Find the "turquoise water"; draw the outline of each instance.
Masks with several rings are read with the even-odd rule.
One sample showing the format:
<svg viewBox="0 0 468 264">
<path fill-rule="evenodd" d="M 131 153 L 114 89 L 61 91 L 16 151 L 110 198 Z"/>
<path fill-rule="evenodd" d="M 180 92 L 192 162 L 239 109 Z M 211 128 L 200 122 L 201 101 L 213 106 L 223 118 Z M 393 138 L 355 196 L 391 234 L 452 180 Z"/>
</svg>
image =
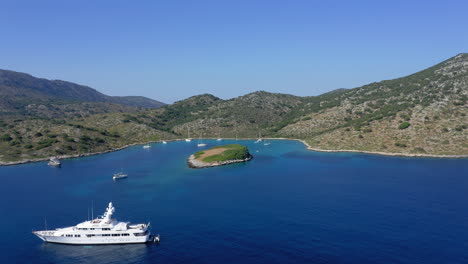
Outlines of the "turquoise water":
<svg viewBox="0 0 468 264">
<path fill-rule="evenodd" d="M 5 167 L 0 167 L 0 222 L 2 237 L 0 251 L 0 263 L 241 263 L 468 263 L 468 160 L 389 157 L 350 153 L 322 153 L 307 151 L 302 143 L 294 141 L 270 141 L 271 145 L 256 144 L 251 141 L 239 141 L 248 146 L 255 159 L 247 163 L 197 170 L 187 168 L 186 158 L 197 149 L 196 143 L 172 142 L 166 145 L 153 143 L 151 149 L 144 149 L 140 146 L 131 147 L 121 151 L 84 158 L 64 160 L 61 169 L 49 167 L 45 162 Z M 161 234 L 161 245 L 78 246 L 46 244 L 31 234 L 32 229 L 43 229 L 45 217 L 49 228 L 62 227 L 76 224 L 87 219 L 88 208 L 94 203 L 95 214 L 102 214 L 109 200 L 116 206 L 116 218 L 124 221 L 152 223 L 154 232 Z M 129 174 L 129 178 L 114 182 L 111 175 L 122 168 Z M 220 143 L 207 139 L 208 147 Z M 235 142 L 225 140 L 222 144 Z"/>
</svg>

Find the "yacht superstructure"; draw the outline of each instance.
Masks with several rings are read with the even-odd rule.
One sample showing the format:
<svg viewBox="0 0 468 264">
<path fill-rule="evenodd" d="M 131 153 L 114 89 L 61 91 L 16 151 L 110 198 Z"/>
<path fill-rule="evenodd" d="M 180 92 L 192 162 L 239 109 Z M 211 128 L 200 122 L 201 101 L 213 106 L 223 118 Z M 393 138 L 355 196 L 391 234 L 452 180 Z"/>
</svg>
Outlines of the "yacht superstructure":
<svg viewBox="0 0 468 264">
<path fill-rule="evenodd" d="M 34 231 L 33 234 L 34 234 L 44 241 L 53 243 L 70 244 L 120 244 L 143 243 L 151 241 L 159 241 L 159 236 L 151 236 L 149 229 L 149 224 L 131 224 L 128 222 L 120 222 L 115 219 L 112 219 L 112 214 L 116 211 L 111 202 L 109 204 L 104 215 L 89 221 L 82 222 L 75 226 L 60 228 L 53 230 Z"/>
</svg>

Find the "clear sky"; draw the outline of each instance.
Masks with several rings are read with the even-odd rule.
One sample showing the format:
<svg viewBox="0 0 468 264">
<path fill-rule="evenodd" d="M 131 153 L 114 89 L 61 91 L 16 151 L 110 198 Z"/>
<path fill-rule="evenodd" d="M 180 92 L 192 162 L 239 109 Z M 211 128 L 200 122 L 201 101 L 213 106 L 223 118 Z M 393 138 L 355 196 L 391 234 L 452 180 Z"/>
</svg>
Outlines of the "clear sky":
<svg viewBox="0 0 468 264">
<path fill-rule="evenodd" d="M 468 52 L 468 1 L 396 1 L 386 1 L 240 0 L 173 0 L 157 1 L 39 0 L 0 0 L 0 68 L 24 72 L 40 77 L 66 80 L 90 86 L 108 95 L 142 95 L 168 103 L 201 93 L 210 93 L 225 99 L 260 90 L 301 95 L 316 95 L 338 88 L 352 88 L 372 82 L 404 76 L 423 69 L 462 52 Z"/>
</svg>

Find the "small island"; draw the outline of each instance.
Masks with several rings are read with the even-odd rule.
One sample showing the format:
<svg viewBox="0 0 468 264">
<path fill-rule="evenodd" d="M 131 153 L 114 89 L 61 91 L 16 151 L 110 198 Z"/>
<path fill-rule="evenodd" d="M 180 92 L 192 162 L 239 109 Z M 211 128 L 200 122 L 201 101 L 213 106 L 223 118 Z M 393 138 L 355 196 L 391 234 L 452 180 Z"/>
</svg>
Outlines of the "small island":
<svg viewBox="0 0 468 264">
<path fill-rule="evenodd" d="M 202 151 L 197 152 L 191 155 L 188 159 L 188 166 L 191 168 L 202 168 L 220 166 L 235 163 L 250 161 L 253 157 L 249 152 L 247 147 L 239 144 L 227 144 L 229 145 L 218 146 Z"/>
</svg>

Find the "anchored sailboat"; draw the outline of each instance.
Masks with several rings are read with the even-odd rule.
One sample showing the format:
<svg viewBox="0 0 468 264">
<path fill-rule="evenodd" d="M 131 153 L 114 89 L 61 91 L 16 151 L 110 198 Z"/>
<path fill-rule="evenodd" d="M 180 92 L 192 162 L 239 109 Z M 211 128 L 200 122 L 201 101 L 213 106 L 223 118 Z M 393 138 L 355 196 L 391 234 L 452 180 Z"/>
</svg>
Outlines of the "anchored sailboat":
<svg viewBox="0 0 468 264">
<path fill-rule="evenodd" d="M 202 134 L 200 134 L 200 136 L 197 146 L 199 147 L 203 147 L 207 145 L 208 144 L 203 143 L 202 140 Z"/>
<path fill-rule="evenodd" d="M 187 142 L 191 142 L 192 139 L 190 137 L 190 127 L 187 128 L 188 133 L 188 137 L 184 140 Z"/>
</svg>

